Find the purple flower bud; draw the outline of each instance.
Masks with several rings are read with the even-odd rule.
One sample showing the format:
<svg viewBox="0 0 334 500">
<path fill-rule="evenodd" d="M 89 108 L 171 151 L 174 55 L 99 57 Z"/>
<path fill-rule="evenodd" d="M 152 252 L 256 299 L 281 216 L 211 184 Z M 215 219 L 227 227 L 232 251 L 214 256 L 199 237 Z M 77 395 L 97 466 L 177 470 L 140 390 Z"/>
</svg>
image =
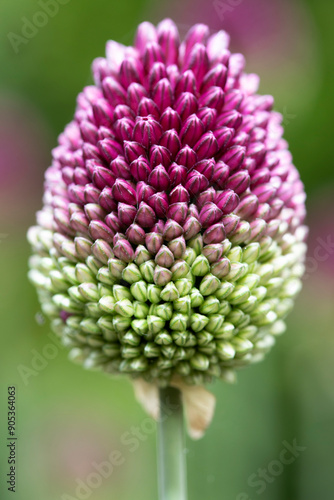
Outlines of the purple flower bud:
<svg viewBox="0 0 334 500">
<path fill-rule="evenodd" d="M 105 218 L 105 222 L 111 230 L 115 233 L 119 231 L 121 226 L 121 224 L 117 216 L 116 212 L 110 212 Z"/>
<path fill-rule="evenodd" d="M 119 204 L 118 202 L 118 218 L 121 224 L 127 227 L 133 222 L 135 218 L 137 213 L 137 209 L 134 206 L 120 202 Z"/>
<path fill-rule="evenodd" d="M 86 217 L 84 213 L 78 212 L 76 212 L 71 215 L 70 222 L 72 229 L 80 233 L 87 234 L 88 234 L 89 219 Z"/>
<path fill-rule="evenodd" d="M 175 94 L 177 97 L 181 94 L 185 92 L 188 92 L 197 95 L 197 84 L 195 76 L 191 69 L 186 71 L 180 74 L 177 80 L 175 88 Z"/>
<path fill-rule="evenodd" d="M 84 189 L 84 194 L 85 202 L 88 203 L 98 203 L 99 198 L 100 194 L 100 190 L 92 184 L 87 184 Z"/>
<path fill-rule="evenodd" d="M 250 183 L 250 177 L 247 171 L 239 171 L 228 178 L 225 185 L 227 189 L 229 189 L 233 190 L 239 195 L 243 193 L 249 187 Z"/>
<path fill-rule="evenodd" d="M 181 226 L 176 221 L 169 219 L 168 219 L 165 224 L 164 229 L 163 236 L 166 241 L 170 241 L 182 235 L 183 234 L 183 230 Z"/>
<path fill-rule="evenodd" d="M 135 117 L 135 113 L 131 110 L 129 106 L 122 104 L 118 104 L 120 105 L 117 105 L 113 113 L 113 121 L 115 122 L 120 119 L 125 118 L 134 119 Z M 137 84 L 132 84 L 135 85 L 139 85 Z"/>
<path fill-rule="evenodd" d="M 153 100 L 145 97 L 143 97 L 140 102 L 138 106 L 137 113 L 140 116 L 147 116 L 152 115 L 154 119 L 159 120 L 160 116 L 159 108 L 157 106 Z"/>
<path fill-rule="evenodd" d="M 173 102 L 173 91 L 170 83 L 167 78 L 163 78 L 156 84 L 153 90 L 152 95 L 153 99 L 160 111 L 160 112 L 164 111 L 167 107 L 171 106 Z"/>
<path fill-rule="evenodd" d="M 217 193 L 215 200 L 215 202 L 217 206 L 221 209 L 224 214 L 227 214 L 232 212 L 235 210 L 239 203 L 239 197 L 235 192 L 230 189 L 228 189 Z"/>
<path fill-rule="evenodd" d="M 143 244 L 145 241 L 146 234 L 144 229 L 139 225 L 135 223 L 134 223 L 130 225 L 126 231 L 126 237 L 128 238 L 129 242 L 135 245 Z"/>
<path fill-rule="evenodd" d="M 170 178 L 171 183 L 171 187 L 174 187 L 180 184 L 184 184 L 186 180 L 187 176 L 187 170 L 184 166 L 174 163 L 169 167 L 168 172 L 168 174 Z"/>
<path fill-rule="evenodd" d="M 213 225 L 206 229 L 204 233 L 203 234 L 203 241 L 207 246 L 207 244 L 220 243 L 225 239 L 226 235 L 224 225 L 222 222 Z"/>
<path fill-rule="evenodd" d="M 180 224 L 182 226 L 184 223 L 186 219 L 187 215 L 188 207 L 187 203 L 186 203 L 178 202 L 180 203 L 175 203 L 170 205 L 168 210 L 167 217 L 174 220 Z"/>
<path fill-rule="evenodd" d="M 147 116 L 149 117 L 137 117 L 135 126 L 133 132 L 133 140 L 139 143 L 147 149 L 153 144 L 157 142 L 161 136 L 162 130 L 160 125 L 154 118 Z"/>
<path fill-rule="evenodd" d="M 148 22 L 143 22 L 138 26 L 135 39 L 135 47 L 142 53 L 143 53 L 148 43 L 157 41 L 157 34 L 156 29 L 153 24 L 152 24 Z"/>
<path fill-rule="evenodd" d="M 171 267 L 174 261 L 174 257 L 172 252 L 171 251 L 167 246 L 163 245 L 162 245 L 155 257 L 155 262 L 160 266 L 167 268 Z"/>
<path fill-rule="evenodd" d="M 206 107 L 202 107 L 202 108 L 198 110 L 197 116 L 199 117 L 202 122 L 204 126 L 204 130 L 213 129 L 217 116 L 217 112 L 214 108 Z M 214 133 L 216 137 L 215 130 L 214 132 Z"/>
<path fill-rule="evenodd" d="M 134 260 L 134 253 L 133 249 L 131 245 L 128 240 L 123 239 L 119 239 L 113 248 L 113 251 L 116 257 L 121 260 L 128 263 Z"/>
<path fill-rule="evenodd" d="M 183 226 L 185 240 L 188 240 L 199 233 L 201 229 L 201 225 L 197 218 L 193 216 L 189 215 L 186 220 Z"/>
<path fill-rule="evenodd" d="M 164 165 L 162 166 L 167 167 L 170 165 L 171 161 L 171 154 L 169 150 L 165 147 L 160 145 L 155 144 L 151 147 L 149 155 L 150 161 L 152 167 L 156 167 L 158 165 Z"/>
<path fill-rule="evenodd" d="M 182 257 L 186 250 L 186 244 L 185 240 L 183 236 L 182 236 L 172 240 L 168 243 L 168 247 L 174 255 L 175 259 L 179 259 Z"/>
<path fill-rule="evenodd" d="M 224 126 L 235 129 L 236 131 L 240 127 L 243 122 L 243 117 L 238 111 L 234 110 L 230 110 L 228 111 L 224 111 L 219 117 L 216 122 L 216 127 Z"/>
<path fill-rule="evenodd" d="M 153 226 L 156 220 L 156 216 L 154 211 L 149 205 L 142 201 L 139 205 L 136 218 L 136 223 L 140 225 L 141 227 L 145 228 L 149 228 Z"/>
<path fill-rule="evenodd" d="M 164 57 L 164 59 L 167 65 L 177 64 L 178 60 L 178 51 L 180 42 L 179 37 L 178 31 L 176 26 L 170 19 L 166 19 L 159 24 L 157 28 L 158 40 L 162 50 Z"/>
<path fill-rule="evenodd" d="M 199 172 L 203 175 L 210 181 L 213 177 L 215 170 L 216 164 L 214 160 L 212 159 L 206 159 L 200 161 L 195 164 L 194 169 Z"/>
<path fill-rule="evenodd" d="M 112 211 L 112 210 L 116 209 L 116 203 L 114 199 L 113 200 L 112 189 L 109 187 L 105 187 L 100 193 L 98 201 L 101 206 L 108 212 Z"/>
<path fill-rule="evenodd" d="M 251 187 L 256 186 L 269 182 L 270 178 L 270 172 L 268 168 L 260 168 L 255 170 L 253 174 L 251 176 Z"/>
<path fill-rule="evenodd" d="M 260 142 L 254 142 L 249 145 L 249 146 L 247 150 L 247 155 L 256 161 L 256 162 L 259 166 L 262 162 L 266 154 L 266 147 Z"/>
<path fill-rule="evenodd" d="M 131 163 L 130 168 L 130 172 L 136 181 L 142 181 L 147 182 L 150 174 L 151 172 L 151 168 L 147 160 L 144 156 L 140 156 L 140 157 L 136 159 Z"/>
<path fill-rule="evenodd" d="M 107 186 L 113 187 L 112 186 L 114 185 L 116 178 L 114 174 L 109 170 L 107 168 L 101 167 L 95 167 L 94 169 L 92 178 L 94 183 L 97 188 L 102 189 Z"/>
<path fill-rule="evenodd" d="M 122 155 L 123 151 L 123 149 L 119 142 L 113 139 L 109 139 L 107 138 L 97 142 L 99 149 L 99 150 L 102 156 L 106 161 L 110 163 L 113 160 L 119 155 Z"/>
<path fill-rule="evenodd" d="M 250 238 L 251 234 L 251 227 L 249 223 L 248 222 L 244 220 L 240 220 L 236 229 L 233 234 L 231 238 L 232 243 L 236 245 L 240 245 L 239 244 L 244 242 Z"/>
<path fill-rule="evenodd" d="M 190 168 L 196 163 L 197 159 L 197 155 L 190 146 L 186 145 L 179 151 L 175 159 L 176 163 L 184 166 L 188 168 L 189 169 Z"/>
<path fill-rule="evenodd" d="M 240 220 L 240 219 L 237 215 L 233 214 L 223 215 L 222 221 L 224 224 L 225 232 L 228 237 L 232 234 L 233 234 L 237 227 Z"/>
<path fill-rule="evenodd" d="M 89 220 L 103 220 L 106 215 L 106 212 L 100 206 L 100 205 L 92 203 L 89 203 L 85 205 L 84 209 L 85 213 Z"/>
<path fill-rule="evenodd" d="M 223 90 L 219 87 L 218 86 L 214 86 L 209 89 L 203 93 L 200 97 L 198 102 L 200 107 L 208 107 L 213 108 L 220 112 L 223 106 L 224 102 L 224 94 Z"/>
<path fill-rule="evenodd" d="M 229 271 L 230 273 L 231 265 L 229 259 L 225 257 L 223 257 L 223 258 L 214 263 L 211 267 L 211 273 L 215 276 L 221 279 L 228 275 Z"/>
<path fill-rule="evenodd" d="M 160 139 L 159 144 L 169 150 L 172 156 L 172 158 L 174 158 L 178 152 L 180 150 L 181 146 L 180 140 L 177 131 L 174 129 L 169 129 L 171 130 L 166 130 L 163 134 Z"/>
<path fill-rule="evenodd" d="M 154 255 L 158 252 L 161 247 L 163 243 L 163 236 L 160 234 L 156 232 L 151 232 L 146 235 L 145 242 L 146 246 L 150 253 Z"/>
<path fill-rule="evenodd" d="M 253 241 L 259 241 L 261 238 L 265 233 L 267 225 L 265 221 L 261 219 L 254 219 L 250 224 L 250 240 Z"/>
<path fill-rule="evenodd" d="M 85 169 L 81 167 L 76 167 L 73 172 L 73 179 L 75 183 L 81 185 L 85 185 L 90 182 L 90 178 L 89 178 Z"/>
<path fill-rule="evenodd" d="M 224 89 L 226 83 L 227 77 L 227 69 L 225 65 L 219 63 L 214 66 L 211 70 L 207 72 L 203 80 L 201 91 L 204 92 L 208 90 L 214 86 Z"/>
<path fill-rule="evenodd" d="M 219 150 L 222 150 L 223 148 L 227 148 L 231 143 L 235 132 L 233 128 L 225 127 L 219 127 L 213 132 L 215 137 L 217 141 Z"/>
<path fill-rule="evenodd" d="M 101 221 L 94 220 L 90 222 L 89 227 L 89 233 L 93 240 L 102 239 L 111 244 L 114 234 L 110 228 L 104 223 Z"/>
<path fill-rule="evenodd" d="M 156 192 L 154 188 L 151 186 L 142 181 L 137 184 L 136 188 L 137 196 L 137 203 L 141 203 L 139 202 L 144 201 L 148 203 L 151 196 Z"/>
<path fill-rule="evenodd" d="M 154 63 L 163 61 L 163 55 L 160 47 L 158 43 L 154 42 L 149 42 L 146 46 L 144 50 L 143 57 L 143 61 L 146 72 L 147 71 L 151 68 Z"/>
<path fill-rule="evenodd" d="M 199 220 L 203 228 L 207 228 L 212 225 L 215 224 L 220 221 L 223 215 L 223 212 L 213 203 L 211 202 L 207 202 L 203 207 L 199 215 Z"/>
<path fill-rule="evenodd" d="M 196 114 L 191 114 L 184 123 L 181 129 L 180 133 L 180 137 L 183 145 L 194 146 L 203 134 L 204 132 L 204 126 L 202 122 Z"/>
<path fill-rule="evenodd" d="M 198 172 L 194 170 L 188 174 L 186 182 L 185 187 L 191 194 L 196 195 L 203 191 L 204 190 L 209 186 L 209 182 L 205 176 Z"/>
<path fill-rule="evenodd" d="M 191 27 L 186 36 L 184 43 L 183 42 L 184 47 L 185 57 L 186 57 L 190 54 L 192 49 L 197 43 L 201 43 L 205 44 L 208 38 L 209 34 L 209 27 L 204 24 L 198 23 Z"/>
<path fill-rule="evenodd" d="M 95 242 L 92 246 L 92 251 L 94 256 L 101 262 L 106 265 L 108 264 L 108 260 L 113 257 L 113 253 L 111 248 L 109 244 L 105 241 L 101 239 L 99 239 L 95 241 Z"/>
<path fill-rule="evenodd" d="M 136 199 L 136 191 L 129 182 L 118 178 L 115 182 L 112 188 L 112 192 L 114 199 L 119 202 L 123 202 L 132 205 L 136 205 L 137 200 Z"/>
<path fill-rule="evenodd" d="M 106 77 L 102 83 L 102 87 L 103 93 L 108 102 L 115 108 L 118 104 L 126 104 L 126 93 L 123 87 L 112 77 Z"/>
<path fill-rule="evenodd" d="M 206 74 L 209 68 L 209 62 L 208 57 L 205 46 L 200 43 L 196 43 L 191 50 L 188 57 L 186 59 L 184 67 L 192 70 L 198 82 L 201 83 L 205 74 Z"/>
<path fill-rule="evenodd" d="M 98 132 L 96 127 L 91 123 L 86 120 L 82 120 L 80 124 L 80 130 L 83 141 L 88 142 L 94 145 L 97 141 L 98 139 Z"/>
<path fill-rule="evenodd" d="M 174 203 L 183 202 L 187 203 L 190 201 L 190 197 L 188 192 L 185 187 L 180 184 L 181 185 L 178 185 L 170 192 L 169 197 L 169 201 L 172 205 Z"/>
<path fill-rule="evenodd" d="M 82 147 L 83 156 L 84 160 L 95 159 L 100 161 L 103 157 L 98 147 L 93 145 L 89 143 L 84 143 Z"/>
<path fill-rule="evenodd" d="M 166 215 L 169 207 L 168 198 L 167 194 L 164 192 L 159 192 L 154 194 L 148 199 L 148 203 L 152 208 L 158 217 L 160 217 L 164 218 Z"/>
<path fill-rule="evenodd" d="M 110 165 L 110 168 L 115 177 L 115 179 L 117 178 L 121 178 L 126 180 L 130 180 L 132 178 L 130 168 L 128 164 L 123 156 L 119 156 L 113 160 Z"/>
<path fill-rule="evenodd" d="M 252 191 L 257 197 L 260 203 L 266 203 L 273 199 L 277 191 L 275 187 L 268 183 L 266 184 L 262 184 L 252 189 Z M 278 194 L 282 194 L 279 191 Z"/>
<path fill-rule="evenodd" d="M 146 89 L 140 84 L 135 82 L 130 84 L 127 89 L 127 97 L 126 102 L 133 112 L 137 112 L 138 107 L 143 98 L 147 98 L 148 96 Z"/>
<path fill-rule="evenodd" d="M 218 261 L 222 256 L 223 254 L 224 249 L 222 245 L 220 244 L 210 244 L 203 247 L 202 253 L 207 259 L 211 264 Z"/>
<path fill-rule="evenodd" d="M 148 182 L 152 186 L 157 190 L 160 191 L 165 191 L 169 188 L 170 184 L 170 179 L 168 174 L 164 166 L 163 165 L 159 165 L 154 168 L 150 174 Z"/>
<path fill-rule="evenodd" d="M 141 156 L 146 156 L 146 152 L 143 146 L 140 144 L 136 142 L 132 141 L 124 141 L 123 144 L 125 157 L 128 163 L 130 164 L 136 159 Z"/>
<path fill-rule="evenodd" d="M 245 155 L 245 148 L 241 146 L 232 146 L 232 147 L 228 149 L 226 153 L 222 156 L 222 160 L 229 166 L 230 170 L 230 172 L 233 172 L 239 169 L 244 159 Z"/>
<path fill-rule="evenodd" d="M 114 130 L 118 140 L 122 141 L 127 140 L 131 140 L 133 135 L 134 123 L 132 119 L 128 118 L 122 118 L 117 121 L 114 125 Z"/>
<path fill-rule="evenodd" d="M 257 196 L 253 194 L 250 194 L 245 196 L 241 199 L 236 211 L 236 214 L 240 217 L 244 219 L 247 219 L 253 215 L 256 211 L 258 207 L 259 203 Z"/>
<path fill-rule="evenodd" d="M 244 96 L 243 95 L 242 91 L 241 91 L 237 89 L 231 89 L 225 93 L 225 97 L 224 110 L 237 110 L 239 109 L 242 102 Z"/>
<path fill-rule="evenodd" d="M 203 135 L 199 141 L 195 144 L 194 149 L 197 155 L 199 160 L 205 158 L 214 156 L 218 151 L 218 144 L 216 139 L 212 131 L 209 131 Z"/>
<path fill-rule="evenodd" d="M 196 112 L 198 108 L 198 103 L 196 98 L 192 93 L 188 92 L 183 92 L 177 99 L 175 105 L 175 109 L 178 113 L 181 118 L 182 121 L 185 121 L 191 114 L 196 113 Z"/>
<path fill-rule="evenodd" d="M 178 113 L 173 109 L 169 107 L 162 113 L 160 120 L 160 123 L 164 131 L 174 129 L 175 129 L 178 133 L 181 127 L 181 119 Z"/>
<path fill-rule="evenodd" d="M 122 61 L 119 71 L 119 78 L 120 82 L 124 88 L 128 88 L 131 84 L 135 82 L 139 82 L 143 80 L 143 70 L 142 65 L 138 59 L 127 58 Z"/>
<path fill-rule="evenodd" d="M 216 194 L 216 190 L 212 187 L 211 187 L 206 190 L 200 193 L 197 198 L 196 203 L 198 208 L 201 209 L 206 203 L 211 202 L 215 202 Z"/>
</svg>

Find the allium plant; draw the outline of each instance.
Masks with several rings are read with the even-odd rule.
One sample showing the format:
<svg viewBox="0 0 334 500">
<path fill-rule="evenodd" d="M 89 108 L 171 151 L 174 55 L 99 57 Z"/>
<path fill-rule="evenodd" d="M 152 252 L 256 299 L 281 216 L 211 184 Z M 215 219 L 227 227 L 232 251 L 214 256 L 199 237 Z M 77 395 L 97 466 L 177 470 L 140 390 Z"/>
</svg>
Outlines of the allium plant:
<svg viewBox="0 0 334 500">
<path fill-rule="evenodd" d="M 181 43 L 175 23 L 166 19 L 156 27 L 147 22 L 139 25 L 133 48 L 111 41 L 107 42 L 106 57 L 93 61 L 94 85 L 86 87 L 78 97 L 74 118 L 59 138 L 59 144 L 53 151 L 52 164 L 45 173 L 44 207 L 37 215 L 37 225 L 29 230 L 29 240 L 33 249 L 29 277 L 37 288 L 43 312 L 51 319 L 52 327 L 70 349 L 70 358 L 83 363 L 86 368 L 99 368 L 108 373 L 124 374 L 164 387 L 179 381 L 186 385 L 200 385 L 218 378 L 230 378 L 233 370 L 261 359 L 285 328 L 284 320 L 301 286 L 305 248 L 305 194 L 286 142 L 282 137 L 281 115 L 273 110 L 273 97 L 257 93 L 259 77 L 244 72 L 244 56 L 228 51 L 229 37 L 224 31 L 210 34 L 208 27 L 200 24 L 193 26 Z"/>
</svg>

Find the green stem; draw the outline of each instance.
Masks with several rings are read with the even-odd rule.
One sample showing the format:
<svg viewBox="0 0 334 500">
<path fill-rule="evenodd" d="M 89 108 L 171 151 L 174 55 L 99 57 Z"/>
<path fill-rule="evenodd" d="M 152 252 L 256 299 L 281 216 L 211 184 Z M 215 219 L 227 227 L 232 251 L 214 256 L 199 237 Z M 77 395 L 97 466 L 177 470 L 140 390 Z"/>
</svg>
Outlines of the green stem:
<svg viewBox="0 0 334 500">
<path fill-rule="evenodd" d="M 159 500 L 187 500 L 186 472 L 183 411 L 181 392 L 177 389 L 170 387 L 160 389 L 160 418 L 158 426 L 158 468 L 159 490 Z"/>
</svg>

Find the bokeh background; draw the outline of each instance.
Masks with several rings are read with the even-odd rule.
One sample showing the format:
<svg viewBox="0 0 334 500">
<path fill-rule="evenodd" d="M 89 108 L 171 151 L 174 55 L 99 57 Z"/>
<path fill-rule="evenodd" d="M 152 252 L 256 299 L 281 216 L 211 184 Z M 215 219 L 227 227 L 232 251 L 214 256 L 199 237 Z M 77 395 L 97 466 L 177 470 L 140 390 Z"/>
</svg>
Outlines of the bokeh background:
<svg viewBox="0 0 334 500">
<path fill-rule="evenodd" d="M 34 31 L 26 27 L 33 20 L 40 24 L 41 3 L 36 0 L 2 0 L 0 10 L 0 245 L 1 375 L 0 416 L 1 499 L 34 500 L 74 500 L 78 480 L 85 481 L 94 469 L 94 463 L 105 461 L 112 450 L 121 450 L 125 463 L 116 467 L 110 477 L 84 497 L 93 500 L 152 500 L 157 498 L 155 464 L 155 432 L 141 434 L 131 452 L 119 439 L 125 432 L 131 435 L 141 428 L 146 416 L 134 400 L 130 384 L 124 379 L 110 379 L 98 373 L 86 372 L 66 360 L 66 353 L 53 340 L 40 312 L 35 293 L 26 276 L 29 251 L 25 235 L 41 202 L 43 173 L 50 160 L 50 151 L 63 127 L 72 117 L 77 93 L 91 81 L 90 64 L 93 58 L 104 54 L 105 41 L 110 38 L 131 45 L 136 25 L 143 20 L 157 22 L 166 16 L 175 18 L 182 34 L 195 22 L 206 22 L 212 30 L 225 29 L 231 33 L 233 50 L 246 53 L 248 70 L 261 74 L 261 92 L 275 95 L 276 109 L 284 115 L 285 132 L 308 194 L 309 253 L 304 289 L 288 322 L 288 330 L 264 362 L 239 373 L 237 385 L 215 384 L 212 388 L 218 402 L 214 420 L 204 439 L 198 442 L 188 441 L 189 497 L 193 500 L 253 500 L 259 497 L 269 500 L 333 500 L 334 436 L 334 307 L 334 227 L 333 223 L 334 203 L 333 127 L 334 105 L 334 3 L 330 0 L 171 0 L 164 2 L 149 0 L 58 0 L 45 25 Z M 18 448 L 17 491 L 15 495 L 6 490 L 7 456 L 6 439 L 7 385 L 17 385 L 17 418 Z M 285 441 L 305 447 L 297 459 L 269 482 L 261 495 L 248 482 L 248 478 L 277 459 Z M 23 28 L 30 38 L 21 39 Z"/>
</svg>

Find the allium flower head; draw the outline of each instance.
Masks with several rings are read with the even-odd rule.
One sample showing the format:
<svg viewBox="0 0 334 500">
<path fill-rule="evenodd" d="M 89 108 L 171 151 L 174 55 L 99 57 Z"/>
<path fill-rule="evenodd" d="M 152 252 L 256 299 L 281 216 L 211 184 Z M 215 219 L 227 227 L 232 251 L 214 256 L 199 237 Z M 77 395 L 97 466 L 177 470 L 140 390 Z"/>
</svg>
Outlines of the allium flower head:
<svg viewBox="0 0 334 500">
<path fill-rule="evenodd" d="M 107 43 L 107 58 L 97 58 L 92 65 L 95 85 L 87 87 L 79 94 L 74 118 L 59 138 L 59 144 L 53 151 L 53 160 L 45 175 L 44 207 L 37 215 L 37 225 L 29 230 L 29 239 L 34 251 L 30 264 L 30 278 L 37 288 L 44 313 L 51 318 L 52 327 L 70 349 L 70 357 L 88 368 L 98 367 L 109 373 L 124 373 L 163 385 L 176 376 L 188 384 L 198 384 L 228 375 L 231 370 L 261 359 L 284 330 L 284 320 L 301 285 L 306 231 L 302 224 L 305 216 L 304 191 L 286 142 L 282 137 L 281 115 L 272 111 L 273 97 L 257 94 L 259 80 L 256 75 L 244 73 L 244 56 L 228 51 L 229 37 L 224 31 L 211 34 L 207 26 L 199 24 L 192 27 L 181 43 L 175 23 L 167 19 L 155 27 L 149 23 L 139 25 L 133 48 L 111 41 Z"/>
</svg>

